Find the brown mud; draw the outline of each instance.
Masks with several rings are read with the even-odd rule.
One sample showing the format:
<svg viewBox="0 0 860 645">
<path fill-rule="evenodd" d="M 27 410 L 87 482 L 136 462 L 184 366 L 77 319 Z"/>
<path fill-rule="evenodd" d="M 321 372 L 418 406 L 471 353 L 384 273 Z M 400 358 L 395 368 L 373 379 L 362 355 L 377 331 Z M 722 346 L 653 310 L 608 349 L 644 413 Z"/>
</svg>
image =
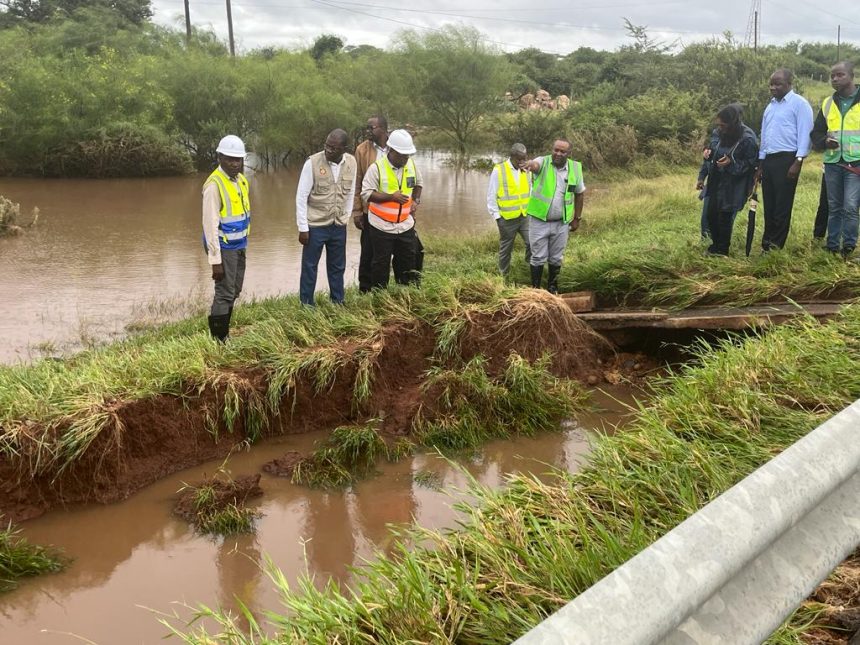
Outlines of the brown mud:
<svg viewBox="0 0 860 645">
<path fill-rule="evenodd" d="M 18 459 L 0 458 L 0 514 L 8 521 L 16 522 L 36 517 L 53 507 L 84 502 L 108 503 L 124 499 L 139 489 L 182 469 L 226 456 L 240 444 L 252 438 L 241 413 L 229 429 L 219 420 L 216 433 L 211 432 L 212 419 L 220 419 L 229 383 L 242 394 L 243 402 L 262 401 L 268 388 L 268 375 L 262 368 L 225 372 L 201 387 L 199 383 L 186 383 L 184 396 L 160 395 L 133 401 L 106 402 L 112 422 L 95 438 L 83 456 L 62 471 L 53 470 L 33 475 L 29 464 L 36 447 L 21 441 Z M 358 346 L 354 340 L 344 340 L 339 349 L 351 358 L 337 372 L 330 387 L 318 393 L 312 374 L 301 374 L 292 389 L 283 397 L 277 414 L 269 416 L 264 436 L 334 429 L 339 425 L 361 423 L 373 418 L 382 419 L 382 432 L 390 436 L 409 435 L 413 419 L 425 399 L 433 394 L 422 390 L 425 371 L 434 364 L 459 365 L 454 360 L 438 356 L 436 333 L 427 323 L 389 324 L 370 345 Z M 634 376 L 643 363 L 615 354 L 611 343 L 582 323 L 559 298 L 532 290 L 505 303 L 498 312 L 468 317 L 459 338 L 459 360 L 484 355 L 490 377 L 500 374 L 510 353 L 516 352 L 532 361 L 549 354 L 553 374 L 588 384 L 617 381 L 627 375 Z M 358 349 L 375 354 L 370 399 L 356 406 L 353 395 L 358 365 Z M 44 428 L 30 427 L 29 436 L 45 435 Z"/>
<path fill-rule="evenodd" d="M 263 472 L 273 476 L 291 478 L 297 465 L 302 461 L 303 457 L 301 453 L 297 451 L 289 451 L 282 456 L 265 463 L 262 467 Z"/>
<path fill-rule="evenodd" d="M 234 479 L 227 476 L 217 475 L 196 484 L 185 487 L 181 492 L 174 507 L 174 514 L 199 528 L 207 516 L 227 510 L 231 506 L 241 509 L 245 507 L 249 499 L 262 496 L 264 492 L 260 486 L 260 474 L 240 476 Z M 206 489 L 208 494 L 203 498 L 200 494 L 201 489 Z"/>
<path fill-rule="evenodd" d="M 804 604 L 810 610 L 820 612 L 814 620 L 812 629 L 803 634 L 802 641 L 810 645 L 825 645 L 848 644 L 860 629 L 860 550 L 857 550 L 847 559 L 821 584 Z"/>
</svg>

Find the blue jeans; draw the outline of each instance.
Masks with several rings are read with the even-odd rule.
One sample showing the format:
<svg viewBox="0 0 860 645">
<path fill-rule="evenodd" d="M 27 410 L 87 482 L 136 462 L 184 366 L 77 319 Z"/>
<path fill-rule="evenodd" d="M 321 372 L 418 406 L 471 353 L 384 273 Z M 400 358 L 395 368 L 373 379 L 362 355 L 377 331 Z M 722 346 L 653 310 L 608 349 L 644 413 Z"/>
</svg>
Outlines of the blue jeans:
<svg viewBox="0 0 860 645">
<path fill-rule="evenodd" d="M 344 274 L 346 262 L 346 248 L 347 226 L 331 225 L 309 228 L 309 241 L 303 246 L 300 283 L 300 299 L 302 304 L 314 306 L 314 294 L 317 278 L 318 265 L 324 246 L 326 251 L 326 268 L 331 300 L 338 304 L 342 304 L 344 300 Z"/>
<path fill-rule="evenodd" d="M 847 250 L 853 250 L 857 244 L 860 202 L 860 175 L 856 175 L 837 164 L 827 163 L 825 167 L 825 178 L 827 190 L 829 212 L 827 230 L 827 248 L 832 251 Z"/>
</svg>

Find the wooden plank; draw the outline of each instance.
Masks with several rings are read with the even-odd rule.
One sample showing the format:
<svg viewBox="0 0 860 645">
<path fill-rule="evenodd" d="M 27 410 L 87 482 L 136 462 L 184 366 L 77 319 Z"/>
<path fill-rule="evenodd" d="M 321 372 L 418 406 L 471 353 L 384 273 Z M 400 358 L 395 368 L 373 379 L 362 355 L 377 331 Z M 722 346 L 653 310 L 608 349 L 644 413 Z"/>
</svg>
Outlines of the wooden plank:
<svg viewBox="0 0 860 645">
<path fill-rule="evenodd" d="M 811 315 L 817 318 L 825 318 L 835 315 L 843 305 L 830 303 L 817 303 L 800 307 L 792 304 L 766 305 L 734 308 L 718 307 L 701 307 L 672 313 L 657 310 L 647 311 L 599 311 L 580 314 L 580 318 L 595 329 L 652 328 L 683 329 L 740 329 L 761 327 L 785 322 L 799 315 Z"/>
<path fill-rule="evenodd" d="M 561 294 L 561 297 L 569 308 L 575 313 L 588 312 L 592 311 L 596 305 L 595 293 L 591 291 L 580 291 Z"/>
</svg>

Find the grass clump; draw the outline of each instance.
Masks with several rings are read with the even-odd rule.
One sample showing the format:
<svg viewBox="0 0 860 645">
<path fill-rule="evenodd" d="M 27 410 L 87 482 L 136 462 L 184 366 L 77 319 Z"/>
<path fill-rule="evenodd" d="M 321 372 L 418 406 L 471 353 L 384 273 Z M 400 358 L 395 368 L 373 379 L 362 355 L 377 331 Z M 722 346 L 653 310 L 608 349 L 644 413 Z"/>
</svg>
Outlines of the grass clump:
<svg viewBox="0 0 860 645">
<path fill-rule="evenodd" d="M 509 357 L 504 372 L 497 378 L 491 377 L 486 368 L 487 360 L 479 355 L 458 369 L 438 367 L 430 371 L 422 387 L 432 402 L 421 409 L 415 418 L 413 429 L 416 440 L 422 445 L 443 450 L 462 450 L 476 447 L 489 439 L 517 435 L 530 436 L 540 431 L 558 431 L 563 419 L 571 417 L 585 402 L 587 395 L 575 381 L 554 377 L 549 371 L 550 356 L 546 356 L 532 364 L 513 352 Z"/>
<path fill-rule="evenodd" d="M 346 486 L 373 473 L 378 459 L 398 457 L 400 453 L 392 451 L 377 429 L 378 420 L 373 420 L 365 424 L 352 426 L 341 426 L 335 429 L 325 441 L 322 446 L 296 464 L 292 477 L 292 482 L 316 488 L 336 488 Z"/>
<path fill-rule="evenodd" d="M 222 536 L 253 532 L 260 514 L 246 506 L 248 499 L 263 494 L 259 486 L 260 474 L 234 478 L 222 469 L 217 475 L 197 485 L 185 485 L 180 491 L 180 495 L 174 510 L 176 514 L 192 524 L 198 532 L 209 535 Z"/>
<path fill-rule="evenodd" d="M 308 579 L 291 589 L 278 571 L 271 574 L 282 591 L 283 617 L 273 616 L 278 632 L 270 642 L 240 633 L 220 641 L 201 632 L 186 635 L 188 643 L 303 642 L 307 643 L 360 642 L 508 643 L 515 639 L 860 395 L 860 308 L 854 306 L 826 326 L 807 320 L 773 330 L 768 335 L 700 350 L 699 362 L 664 381 L 658 395 L 622 433 L 598 438 L 588 467 L 574 474 L 560 472 L 548 482 L 529 475 L 514 475 L 504 490 L 496 491 L 475 485 L 472 492 L 477 501 L 459 506 L 467 518 L 456 532 L 415 529 L 407 534 L 393 557 L 383 557 L 364 568 L 352 589 L 345 593 L 332 583 L 320 590 Z M 772 643 L 798 642 L 812 623 L 801 613 L 773 636 Z M 209 615 L 223 626 L 234 624 L 230 616 L 218 611 Z M 464 370 L 470 380 L 481 381 L 476 364 Z"/>
<path fill-rule="evenodd" d="M 432 490 L 441 490 L 443 483 L 443 479 L 440 473 L 431 471 L 420 471 L 413 474 L 413 482 L 418 486 Z"/>
<path fill-rule="evenodd" d="M 57 572 L 63 569 L 67 563 L 67 559 L 58 551 L 29 543 L 26 539 L 20 536 L 20 530 L 14 529 L 10 523 L 5 529 L 0 529 L 0 592 L 4 592 L 15 588 L 21 578 Z"/>
</svg>

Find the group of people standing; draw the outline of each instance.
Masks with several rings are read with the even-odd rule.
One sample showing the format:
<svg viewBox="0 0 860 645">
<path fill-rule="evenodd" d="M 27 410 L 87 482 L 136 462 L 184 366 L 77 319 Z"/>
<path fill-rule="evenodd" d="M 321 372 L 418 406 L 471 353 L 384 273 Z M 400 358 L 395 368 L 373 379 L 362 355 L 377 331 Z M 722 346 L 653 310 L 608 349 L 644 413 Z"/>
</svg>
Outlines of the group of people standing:
<svg viewBox="0 0 860 645">
<path fill-rule="evenodd" d="M 860 201 L 860 91 L 854 81 L 854 64 L 841 61 L 831 68 L 830 77 L 834 93 L 824 99 L 814 123 L 812 108 L 806 100 L 793 91 L 793 73 L 787 69 L 778 69 L 770 76 L 769 87 L 772 98 L 763 115 L 760 144 L 754 132 L 743 123 L 741 106 L 734 104 L 721 108 L 716 117 L 716 126 L 703 152 L 703 162 L 696 187 L 705 199 L 702 222 L 702 234 L 711 238 L 709 253 L 727 256 L 735 217 L 760 182 L 764 204 L 763 251 L 782 248 L 788 237 L 797 183 L 805 160 L 812 148 L 824 151 L 824 180 L 822 185 L 821 208 L 826 216 L 817 218 L 814 236 L 823 237 L 826 223 L 826 249 L 847 259 L 853 253 L 857 244 Z"/>
<path fill-rule="evenodd" d="M 824 151 L 827 216 L 826 249 L 848 258 L 857 245 L 860 199 L 860 91 L 854 82 L 854 65 L 844 61 L 832 67 L 830 75 L 834 93 L 823 101 L 815 122 L 809 103 L 792 90 L 793 76 L 789 69 L 775 70 L 768 83 L 772 98 L 764 113 L 760 138 L 743 122 L 741 106 L 732 103 L 716 113 L 716 126 L 705 148 L 697 186 L 705 200 L 702 229 L 711 237 L 710 254 L 728 255 L 734 219 L 760 182 L 763 192 L 765 225 L 762 240 L 763 251 L 784 247 L 788 235 L 797 182 L 811 146 Z M 335 129 L 327 136 L 323 149 L 305 160 L 296 192 L 296 218 L 302 252 L 299 298 L 304 305 L 313 307 L 318 265 L 324 249 L 330 297 L 334 303 L 343 304 L 347 229 L 350 218 L 360 232 L 359 291 L 387 287 L 392 267 L 397 284 L 418 282 L 423 264 L 423 248 L 415 230 L 415 220 L 421 201 L 423 181 L 412 157 L 416 151 L 411 135 L 400 128 L 389 133 L 386 118 L 377 114 L 367 120 L 367 137 L 350 155 L 346 130 Z M 555 294 L 569 234 L 577 230 L 582 219 L 585 187 L 581 163 L 571 158 L 572 144 L 559 137 L 548 155 L 531 159 L 524 144 L 513 144 L 508 159 L 493 168 L 487 190 L 487 210 L 496 221 L 499 233 L 498 271 L 508 274 L 516 236 L 523 238 L 533 288 L 541 288 L 545 264 L 548 268 L 546 289 Z M 242 290 L 250 216 L 249 185 L 242 172 L 246 152 L 243 141 L 231 134 L 221 140 L 217 149 L 218 165 L 203 186 L 203 239 L 216 288 L 208 322 L 212 335 L 222 341 L 228 336 L 234 302 Z"/>
<path fill-rule="evenodd" d="M 303 305 L 313 306 L 319 261 L 325 249 L 330 298 L 336 305 L 344 302 L 347 227 L 350 219 L 361 232 L 361 252 L 359 268 L 359 289 L 363 292 L 387 286 L 392 267 L 396 283 L 407 284 L 418 281 L 422 262 L 423 249 L 415 231 L 415 218 L 421 199 L 422 179 L 411 157 L 416 151 L 411 135 L 405 129 L 388 132 L 386 118 L 374 115 L 367 122 L 368 138 L 357 147 L 354 155 L 347 152 L 348 134 L 338 128 L 328 134 L 322 150 L 310 156 L 303 165 L 296 192 L 296 219 L 302 253 L 299 297 Z M 234 303 L 243 288 L 246 250 L 251 216 L 248 181 L 242 173 L 246 154 L 244 143 L 234 135 L 227 135 L 219 143 L 217 150 L 218 165 L 203 185 L 203 239 L 216 288 L 208 320 L 211 335 L 223 342 L 228 336 Z"/>
</svg>

